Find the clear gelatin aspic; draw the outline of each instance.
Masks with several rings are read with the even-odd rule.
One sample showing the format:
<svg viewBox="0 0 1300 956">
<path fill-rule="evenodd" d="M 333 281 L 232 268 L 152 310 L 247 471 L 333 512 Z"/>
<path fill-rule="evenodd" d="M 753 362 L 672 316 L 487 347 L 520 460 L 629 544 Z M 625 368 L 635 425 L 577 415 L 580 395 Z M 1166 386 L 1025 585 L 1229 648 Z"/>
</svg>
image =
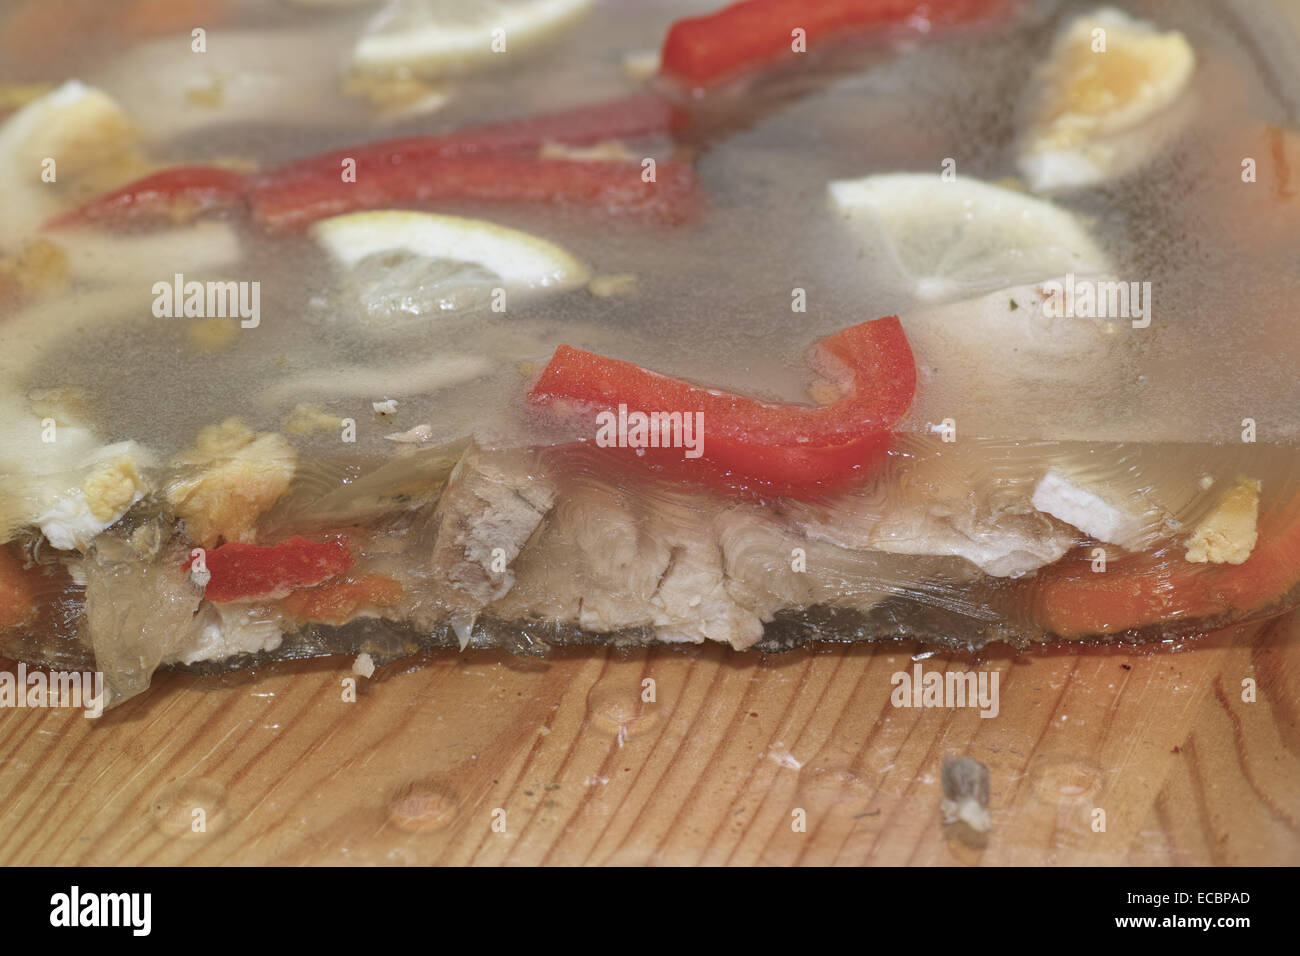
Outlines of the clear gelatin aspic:
<svg viewBox="0 0 1300 956">
<path fill-rule="evenodd" d="M 271 658 L 365 651 L 384 661 L 428 647 L 501 647 L 516 653 L 543 654 L 550 645 L 721 641 L 739 650 L 780 651 L 809 642 L 909 639 L 977 649 L 989 642 L 1167 640 L 1286 610 L 1300 593 L 1300 509 L 1296 447 L 1029 443 L 968 439 L 946 444 L 937 436 L 902 439 L 870 477 L 836 493 L 780 498 L 702 490 L 591 444 L 491 450 L 472 445 L 415 450 L 386 462 L 319 462 L 304 469 L 258 530 L 272 545 L 222 544 L 200 555 L 161 502 L 141 503 L 74 561 L 29 538 L 8 547 L 4 555 L 5 654 L 54 666 L 96 666 L 116 699 L 143 690 L 157 666 L 229 669 Z M 1096 538 L 1050 513 L 1052 509 L 1092 528 Z M 1104 486 L 1111 501 L 1087 495 Z"/>
<path fill-rule="evenodd" d="M 101 670 L 113 703 L 145 690 L 157 668 L 228 669 L 276 658 L 363 652 L 385 661 L 428 647 L 494 647 L 534 655 L 553 645 L 722 643 L 744 654 L 803 644 L 909 638 L 955 647 L 1178 639 L 1291 608 L 1300 596 L 1300 346 L 1295 326 L 1300 217 L 1297 34 L 1271 9 L 1204 2 L 1140 5 L 1018 0 L 747 0 L 731 5 L 524 0 L 509 5 L 397 0 L 384 6 L 201 0 L 174 18 L 135 0 L 17 0 L 0 15 L 0 168 L 9 184 L 0 229 L 0 654 L 53 667 Z M 509 52 L 491 49 L 495 16 L 509 20 Z M 200 57 L 190 18 L 208 23 Z"/>
</svg>

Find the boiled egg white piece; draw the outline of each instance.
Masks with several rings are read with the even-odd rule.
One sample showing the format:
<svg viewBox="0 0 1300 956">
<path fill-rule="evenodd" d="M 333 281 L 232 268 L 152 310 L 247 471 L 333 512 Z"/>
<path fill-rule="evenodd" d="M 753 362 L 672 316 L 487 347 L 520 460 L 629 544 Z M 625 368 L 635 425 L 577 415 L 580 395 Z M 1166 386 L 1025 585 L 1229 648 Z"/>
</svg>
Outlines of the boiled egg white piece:
<svg viewBox="0 0 1300 956">
<path fill-rule="evenodd" d="M 1166 31 L 1113 8 L 1102 8 L 1073 20 L 1058 37 L 1047 59 L 1035 73 L 1037 98 L 1031 121 L 1021 145 L 1018 161 L 1023 178 L 1032 190 L 1046 192 L 1084 187 L 1128 174 L 1148 162 L 1183 129 L 1191 115 L 1189 88 L 1197 60 L 1194 51 L 1182 32 Z"/>
</svg>

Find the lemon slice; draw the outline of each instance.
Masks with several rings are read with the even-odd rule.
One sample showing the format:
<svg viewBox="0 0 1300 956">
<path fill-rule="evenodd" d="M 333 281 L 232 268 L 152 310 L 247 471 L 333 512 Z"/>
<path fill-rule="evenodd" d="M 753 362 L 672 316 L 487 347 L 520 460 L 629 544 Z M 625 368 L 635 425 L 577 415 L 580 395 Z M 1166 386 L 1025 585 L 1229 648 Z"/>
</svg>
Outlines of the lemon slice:
<svg viewBox="0 0 1300 956">
<path fill-rule="evenodd" d="M 375 17 L 353 51 L 353 66 L 364 70 L 389 71 L 402 69 L 439 74 L 466 68 L 495 55 L 507 55 L 542 39 L 590 6 L 589 0 L 399 0 Z"/>
<path fill-rule="evenodd" d="M 486 221 L 453 216 L 410 211 L 392 210 L 349 214 L 323 220 L 311 228 L 314 237 L 336 261 L 349 269 L 367 313 L 373 318 L 390 320 L 402 313 L 418 316 L 485 305 L 497 287 L 512 293 L 568 289 L 584 285 L 590 276 L 588 268 L 564 249 L 538 237 Z"/>
<path fill-rule="evenodd" d="M 1046 191 L 1081 187 L 1126 174 L 1146 162 L 1182 129 L 1190 115 L 1190 98 L 1185 95 L 1195 66 L 1195 53 L 1184 35 L 1177 31 L 1161 32 L 1153 25 L 1111 8 L 1104 8 L 1074 20 L 1057 39 L 1046 62 L 1037 71 L 1038 104 L 1020 152 L 1019 165 L 1031 190 Z"/>
<path fill-rule="evenodd" d="M 830 183 L 831 204 L 867 237 L 880 235 L 899 269 L 911 280 L 913 294 L 926 302 L 968 297 L 988 291 L 1072 273 L 1082 275 L 1107 271 L 1107 259 L 1071 213 L 1046 201 L 1015 191 L 967 178 L 945 181 L 935 174 L 894 173 Z"/>
</svg>

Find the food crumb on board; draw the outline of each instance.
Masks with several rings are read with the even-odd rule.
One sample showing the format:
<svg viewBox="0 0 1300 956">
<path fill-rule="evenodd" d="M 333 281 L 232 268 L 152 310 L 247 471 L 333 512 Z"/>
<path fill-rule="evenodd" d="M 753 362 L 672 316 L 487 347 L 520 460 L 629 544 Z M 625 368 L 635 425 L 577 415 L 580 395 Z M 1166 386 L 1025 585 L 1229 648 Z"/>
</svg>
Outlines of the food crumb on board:
<svg viewBox="0 0 1300 956">
<path fill-rule="evenodd" d="M 979 833 L 986 833 L 991 825 L 988 809 L 990 786 L 990 773 L 986 765 L 968 756 L 945 756 L 942 763 L 941 780 L 945 798 L 940 805 L 946 826 L 962 820 Z"/>
<path fill-rule="evenodd" d="M 374 674 L 376 667 L 371 655 L 363 652 L 357 657 L 352 666 L 352 672 L 362 677 L 369 678 Z"/>
<path fill-rule="evenodd" d="M 795 758 L 788 748 L 781 743 L 777 741 L 768 752 L 768 757 L 783 768 L 797 770 L 801 769 L 803 763 Z"/>
</svg>

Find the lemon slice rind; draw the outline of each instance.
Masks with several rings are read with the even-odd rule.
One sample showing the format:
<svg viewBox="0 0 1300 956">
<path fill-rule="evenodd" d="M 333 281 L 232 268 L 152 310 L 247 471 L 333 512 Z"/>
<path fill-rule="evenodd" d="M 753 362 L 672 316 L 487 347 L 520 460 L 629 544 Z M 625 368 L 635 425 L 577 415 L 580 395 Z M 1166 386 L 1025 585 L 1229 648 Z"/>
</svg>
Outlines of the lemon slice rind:
<svg viewBox="0 0 1300 956">
<path fill-rule="evenodd" d="M 353 67 L 369 71 L 413 70 L 417 72 L 441 74 L 466 68 L 494 56 L 503 56 L 544 39 L 591 5 L 591 0 L 528 0 L 512 3 L 483 0 L 473 3 L 409 2 L 397 4 L 377 15 L 352 52 Z M 498 53 L 493 44 L 505 43 L 504 53 Z"/>
<path fill-rule="evenodd" d="M 400 250 L 424 257 L 479 265 L 498 275 L 509 288 L 564 290 L 583 285 L 590 278 L 587 266 L 558 245 L 524 232 L 483 220 L 406 210 L 381 210 L 346 214 L 326 219 L 312 226 L 311 233 L 336 261 L 349 268 L 371 255 Z"/>
</svg>

